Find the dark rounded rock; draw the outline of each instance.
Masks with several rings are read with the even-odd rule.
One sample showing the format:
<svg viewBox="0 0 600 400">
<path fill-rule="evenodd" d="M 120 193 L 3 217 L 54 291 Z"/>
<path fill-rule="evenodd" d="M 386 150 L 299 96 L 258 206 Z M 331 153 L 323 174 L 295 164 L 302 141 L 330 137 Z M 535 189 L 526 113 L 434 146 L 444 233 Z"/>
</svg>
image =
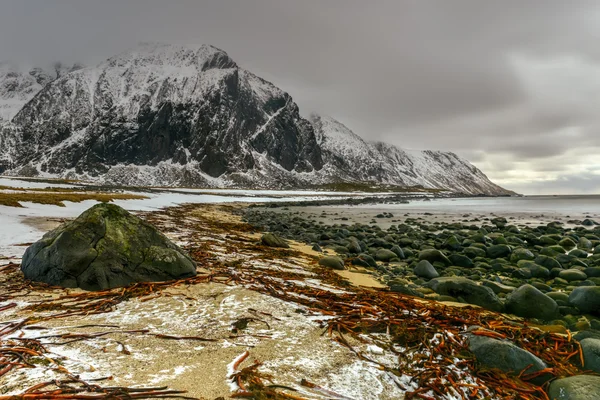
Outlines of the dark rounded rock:
<svg viewBox="0 0 600 400">
<path fill-rule="evenodd" d="M 550 293 L 545 293 L 546 295 L 556 301 L 559 306 L 563 306 L 568 304 L 569 295 L 567 293 L 561 292 L 548 292 Z"/>
<path fill-rule="evenodd" d="M 487 256 L 494 259 L 495 258 L 506 257 L 510 256 L 510 255 L 512 251 L 511 247 L 505 244 L 496 244 L 498 245 L 493 245 L 488 247 L 486 251 L 487 252 Z"/>
<path fill-rule="evenodd" d="M 419 254 L 419 260 L 426 260 L 432 263 L 436 262 L 440 262 L 446 265 L 451 265 L 450 261 L 441 251 L 434 249 L 428 249 L 422 250 Z"/>
<path fill-rule="evenodd" d="M 517 263 L 520 268 L 525 269 L 529 271 L 531 277 L 546 279 L 550 276 L 550 271 L 546 268 L 531 261 L 522 260 Z"/>
<path fill-rule="evenodd" d="M 424 298 L 425 296 L 424 294 L 406 285 L 398 283 L 392 283 L 388 286 L 390 286 L 390 291 L 397 293 L 408 295 L 416 297 Z"/>
<path fill-rule="evenodd" d="M 261 240 L 262 244 L 269 247 L 288 248 L 290 247 L 288 243 L 283 239 L 276 235 L 271 233 L 265 233 L 261 238 Z"/>
<path fill-rule="evenodd" d="M 413 271 L 416 276 L 428 279 L 431 279 L 439 277 L 439 274 L 430 262 L 426 260 L 422 260 L 418 262 Z"/>
<path fill-rule="evenodd" d="M 394 258 L 398 258 L 397 254 L 390 250 L 386 249 L 380 249 L 378 250 L 377 250 L 374 256 L 375 259 L 379 261 L 387 262 Z"/>
<path fill-rule="evenodd" d="M 328 256 L 321 258 L 319 261 L 319 265 L 330 268 L 336 270 L 343 270 L 345 269 L 343 260 L 339 257 L 335 256 Z"/>
<path fill-rule="evenodd" d="M 559 277 L 569 282 L 580 280 L 584 280 L 587 279 L 587 275 L 582 271 L 577 269 L 570 269 L 566 270 L 561 270 L 558 276 Z"/>
<path fill-rule="evenodd" d="M 359 257 L 356 257 L 351 260 L 351 264 L 355 266 L 359 266 L 362 267 L 367 268 L 371 267 L 365 260 Z"/>
<path fill-rule="evenodd" d="M 546 295 L 536 288 L 528 284 L 520 287 L 508 296 L 506 302 L 506 311 L 521 317 L 528 318 L 537 318 L 543 320 L 552 320 L 559 317 L 558 305 L 553 299 Z"/>
<path fill-rule="evenodd" d="M 370 266 L 374 268 L 375 268 L 378 266 L 376 260 L 371 256 L 367 254 L 361 254 L 357 257 L 363 260 Z"/>
<path fill-rule="evenodd" d="M 600 277 L 600 267 L 591 267 L 584 270 L 586 276 L 591 277 Z"/>
<path fill-rule="evenodd" d="M 470 246 L 463 249 L 464 254 L 469 257 L 471 258 L 482 257 L 486 257 L 486 254 L 487 255 L 485 250 L 475 246 Z"/>
<path fill-rule="evenodd" d="M 88 290 L 101 290 L 129 285 L 138 282 L 163 281 L 190 277 L 196 275 L 196 267 L 193 260 L 154 227 L 115 204 L 101 203 L 90 208 L 74 220 L 66 223 L 45 234 L 42 239 L 29 247 L 26 251 L 21 264 L 21 269 L 27 279 L 64 287 L 78 287 Z"/>
<path fill-rule="evenodd" d="M 503 293 L 510 293 L 516 290 L 516 288 L 511 286 L 505 285 L 501 283 L 487 280 L 483 282 L 483 285 L 492 289 L 496 294 Z"/>
<path fill-rule="evenodd" d="M 496 368 L 502 371 L 516 375 L 528 367 L 527 373 L 534 373 L 545 369 L 547 366 L 540 358 L 508 341 L 496 339 L 485 336 L 481 336 L 473 334 L 468 335 L 469 350 L 473 352 L 478 362 L 489 368 Z"/>
<path fill-rule="evenodd" d="M 517 262 L 521 260 L 534 260 L 535 256 L 530 250 L 523 248 L 516 248 L 512 253 L 510 259 L 513 262 Z"/>
<path fill-rule="evenodd" d="M 577 307 L 582 313 L 589 313 L 593 314 L 600 315 L 600 286 L 583 286 L 579 287 L 576 287 L 571 293 L 569 297 L 569 302 L 573 305 Z"/>
<path fill-rule="evenodd" d="M 403 259 L 407 258 L 406 257 L 401 247 L 397 245 L 395 245 L 390 248 L 390 251 L 394 252 L 398 258 Z"/>
<path fill-rule="evenodd" d="M 557 268 L 562 269 L 562 265 L 554 258 L 549 256 L 543 255 L 539 255 L 534 259 L 535 263 L 551 270 L 554 268 Z"/>
<path fill-rule="evenodd" d="M 578 375 L 570 377 L 558 379 L 551 383 L 548 390 L 548 397 L 552 400 L 595 400 L 600 399 L 600 376 L 586 375 Z"/>
<path fill-rule="evenodd" d="M 581 346 L 584 358 L 584 370 L 589 370 L 600 374 L 600 339 L 591 338 L 587 338 L 580 341 Z"/>
<path fill-rule="evenodd" d="M 437 293 L 463 299 L 467 303 L 476 305 L 494 311 L 502 311 L 504 308 L 502 301 L 497 296 L 489 287 L 482 286 L 471 280 L 463 277 L 439 277 L 432 280 L 424 285 L 430 288 Z"/>
<path fill-rule="evenodd" d="M 444 242 L 442 246 L 444 248 L 451 250 L 457 251 L 461 249 L 462 247 L 460 242 L 459 241 L 456 236 L 452 235 L 451 234 Z"/>
<path fill-rule="evenodd" d="M 452 264 L 453 265 L 465 268 L 472 268 L 474 265 L 473 261 L 467 256 L 466 255 L 458 254 L 451 254 L 448 258 Z"/>
<path fill-rule="evenodd" d="M 575 248 L 577 245 L 574 240 L 568 237 L 565 238 L 558 242 L 558 245 L 565 249 L 569 250 Z"/>
<path fill-rule="evenodd" d="M 350 240 L 346 246 L 346 247 L 348 250 L 348 252 L 356 254 L 362 252 L 362 249 L 359 242 L 355 240 Z"/>
</svg>

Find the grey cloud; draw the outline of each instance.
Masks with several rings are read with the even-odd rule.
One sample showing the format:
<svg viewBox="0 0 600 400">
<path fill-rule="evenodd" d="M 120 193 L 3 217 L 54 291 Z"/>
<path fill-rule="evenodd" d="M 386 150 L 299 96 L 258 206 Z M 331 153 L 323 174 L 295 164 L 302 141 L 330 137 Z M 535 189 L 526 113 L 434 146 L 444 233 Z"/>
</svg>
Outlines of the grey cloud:
<svg viewBox="0 0 600 400">
<path fill-rule="evenodd" d="M 224 49 L 242 66 L 277 84 L 292 95 L 305 115 L 315 111 L 335 116 L 367 139 L 385 140 L 408 147 L 450 150 L 472 158 L 478 165 L 492 166 L 485 171 L 492 179 L 503 172 L 490 161 L 491 156 L 530 161 L 529 169 L 564 156 L 572 148 L 600 145 L 600 119 L 596 111 L 600 90 L 599 3 L 595 1 L 532 0 L 528 1 L 456 0 L 377 0 L 373 1 L 351 0 L 177 0 L 3 0 L 0 4 L 0 59 L 40 63 L 81 61 L 92 65 L 143 40 L 173 43 L 208 43 Z M 576 60 L 566 66 L 555 63 L 566 58 Z"/>
<path fill-rule="evenodd" d="M 536 194 L 547 194 L 551 193 L 558 194 L 595 194 L 600 193 L 600 175 L 589 172 L 582 174 L 566 174 L 554 179 L 520 183 L 512 185 L 513 190 L 521 193 Z"/>
</svg>

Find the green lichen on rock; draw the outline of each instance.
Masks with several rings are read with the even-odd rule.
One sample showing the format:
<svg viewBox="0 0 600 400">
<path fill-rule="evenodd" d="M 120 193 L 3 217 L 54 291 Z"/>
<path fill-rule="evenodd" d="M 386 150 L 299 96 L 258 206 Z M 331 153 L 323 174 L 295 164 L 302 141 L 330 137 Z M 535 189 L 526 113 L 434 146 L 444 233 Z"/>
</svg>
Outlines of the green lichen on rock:
<svg viewBox="0 0 600 400">
<path fill-rule="evenodd" d="M 151 225 L 116 205 L 107 203 L 101 203 L 87 210 L 73 221 L 66 223 L 44 235 L 42 239 L 32 245 L 27 249 L 23 258 L 21 268 L 26 278 L 62 287 L 78 287 L 88 290 L 99 290 L 125 286 L 138 282 L 163 281 L 193 276 L 196 274 L 195 262 L 177 246 Z"/>
</svg>

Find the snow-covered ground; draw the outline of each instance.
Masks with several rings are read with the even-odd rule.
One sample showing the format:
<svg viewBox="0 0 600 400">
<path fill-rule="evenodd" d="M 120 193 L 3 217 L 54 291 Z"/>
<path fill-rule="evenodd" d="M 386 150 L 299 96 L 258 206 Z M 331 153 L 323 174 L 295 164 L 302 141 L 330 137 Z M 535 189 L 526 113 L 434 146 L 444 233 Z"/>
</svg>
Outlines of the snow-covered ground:
<svg viewBox="0 0 600 400">
<path fill-rule="evenodd" d="M 214 203 L 298 201 L 327 199 L 361 195 L 356 193 L 305 191 L 296 190 L 290 191 L 259 190 L 213 189 L 177 189 L 173 188 L 160 192 L 136 192 L 131 194 L 143 195 L 149 197 L 145 199 L 115 200 L 114 203 L 130 211 L 151 211 L 187 203 Z M 46 218 L 74 218 L 98 202 L 93 200 L 88 200 L 77 203 L 64 201 L 65 207 L 22 202 L 23 208 L 0 206 L 0 257 L 20 258 L 26 249 L 22 244 L 29 243 L 39 240 L 46 231 L 38 227 L 40 220 L 34 222 L 31 217 Z M 0 186 L 8 186 L 16 188 L 41 189 L 48 187 L 60 187 L 71 188 L 75 185 L 43 182 L 27 181 L 11 178 L 0 178 Z M 377 194 L 369 193 L 361 196 L 371 196 Z"/>
<path fill-rule="evenodd" d="M 70 184 L 58 183 L 54 183 L 50 184 L 46 182 L 41 181 L 37 181 L 34 179 L 21 180 L 23 179 L 4 177 L 0 177 L 0 186 L 12 187 L 16 188 L 35 189 L 40 189 L 50 187 L 72 188 L 75 186 Z"/>
</svg>

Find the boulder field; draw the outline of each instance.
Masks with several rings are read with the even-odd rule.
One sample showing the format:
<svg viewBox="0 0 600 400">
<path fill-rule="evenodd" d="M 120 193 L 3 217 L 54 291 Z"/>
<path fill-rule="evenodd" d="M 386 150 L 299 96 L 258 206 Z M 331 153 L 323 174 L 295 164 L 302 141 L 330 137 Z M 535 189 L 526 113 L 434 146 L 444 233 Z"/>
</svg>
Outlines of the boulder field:
<svg viewBox="0 0 600 400">
<path fill-rule="evenodd" d="M 491 311 L 508 313 L 542 324 L 560 325 L 565 329 L 579 332 L 573 337 L 580 342 L 586 370 L 600 373 L 600 227 L 594 220 L 574 221 L 578 226 L 567 228 L 560 222 L 518 227 L 504 217 L 462 219 L 451 222 L 427 222 L 427 217 L 396 219 L 389 213 L 378 214 L 369 224 L 352 222 L 351 216 L 332 209 L 323 210 L 321 214 L 275 211 L 258 207 L 249 207 L 244 220 L 258 228 L 280 236 L 309 244 L 324 254 L 319 263 L 323 267 L 337 269 L 362 267 L 388 285 L 390 292 L 442 301 L 452 301 L 475 305 Z M 540 359 L 509 341 L 469 333 L 469 347 L 481 365 L 516 375 L 529 365 L 531 374 L 547 367 Z M 587 400 L 600 398 L 600 376 L 580 375 L 551 381 L 547 392 L 551 399 Z M 375 218 L 388 219 L 397 223 L 384 230 Z M 320 218 L 345 221 L 329 225 L 323 223 Z M 536 379 L 540 385 L 547 381 L 548 376 L 540 375 Z"/>
</svg>

